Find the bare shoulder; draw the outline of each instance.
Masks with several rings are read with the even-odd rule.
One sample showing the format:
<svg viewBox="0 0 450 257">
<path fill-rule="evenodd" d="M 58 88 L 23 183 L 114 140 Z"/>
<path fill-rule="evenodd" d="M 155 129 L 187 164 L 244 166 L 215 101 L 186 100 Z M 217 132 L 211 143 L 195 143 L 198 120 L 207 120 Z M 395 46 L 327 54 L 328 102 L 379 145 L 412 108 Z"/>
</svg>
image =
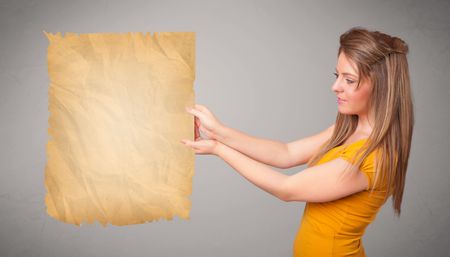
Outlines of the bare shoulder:
<svg viewBox="0 0 450 257">
<path fill-rule="evenodd" d="M 330 139 L 332 135 L 334 130 L 335 125 L 334 123 L 322 131 L 316 134 L 294 141 L 287 143 L 288 152 L 289 156 L 289 164 L 284 168 L 288 168 L 306 164 L 315 153 L 320 150 L 320 148 L 326 141 Z"/>
</svg>

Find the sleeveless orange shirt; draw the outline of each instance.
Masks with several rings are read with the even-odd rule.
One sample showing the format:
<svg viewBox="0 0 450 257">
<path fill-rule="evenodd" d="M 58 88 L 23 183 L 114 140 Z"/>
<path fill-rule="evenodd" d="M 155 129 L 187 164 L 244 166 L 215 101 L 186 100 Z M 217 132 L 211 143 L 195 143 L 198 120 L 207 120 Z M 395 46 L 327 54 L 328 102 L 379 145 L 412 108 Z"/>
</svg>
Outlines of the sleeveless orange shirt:
<svg viewBox="0 0 450 257">
<path fill-rule="evenodd" d="M 362 237 L 366 228 L 375 218 L 381 207 L 387 200 L 385 184 L 377 183 L 371 195 L 369 190 L 374 187 L 375 171 L 374 167 L 375 151 L 369 154 L 359 168 L 367 177 L 369 185 L 365 190 L 334 201 L 326 202 L 306 202 L 303 216 L 294 243 L 293 257 L 317 257 L 366 256 L 362 242 Z M 365 138 L 354 142 L 348 145 L 337 146 L 326 153 L 316 165 L 327 162 L 339 157 L 352 163 L 357 161 L 351 159 L 367 139 Z"/>
</svg>

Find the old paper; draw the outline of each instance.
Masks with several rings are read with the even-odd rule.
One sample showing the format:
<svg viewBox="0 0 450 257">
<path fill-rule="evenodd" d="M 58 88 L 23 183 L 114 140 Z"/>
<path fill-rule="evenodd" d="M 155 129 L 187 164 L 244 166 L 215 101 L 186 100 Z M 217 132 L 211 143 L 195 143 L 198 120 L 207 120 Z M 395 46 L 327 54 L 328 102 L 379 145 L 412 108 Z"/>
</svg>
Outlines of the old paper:
<svg viewBox="0 0 450 257">
<path fill-rule="evenodd" d="M 45 185 L 47 192 L 45 199 L 48 214 L 57 220 L 77 225 L 97 221 L 104 226 L 110 223 L 118 226 L 143 223 L 161 219 L 172 220 L 175 215 L 189 220 L 195 152 L 179 142 L 184 138 L 194 138 L 194 118 L 184 108 L 195 104 L 193 85 L 195 77 L 195 32 L 184 32 L 124 33 L 53 34 L 44 32 L 49 41 L 48 49 L 49 95 L 49 140 L 46 147 L 47 159 L 45 170 Z"/>
</svg>

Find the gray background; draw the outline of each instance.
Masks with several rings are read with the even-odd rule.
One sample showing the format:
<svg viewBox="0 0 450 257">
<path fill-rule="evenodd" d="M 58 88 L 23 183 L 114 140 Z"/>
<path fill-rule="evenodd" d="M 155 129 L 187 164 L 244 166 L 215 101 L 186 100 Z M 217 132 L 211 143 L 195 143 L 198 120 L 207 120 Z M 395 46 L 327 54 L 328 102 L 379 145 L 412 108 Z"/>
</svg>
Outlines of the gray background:
<svg viewBox="0 0 450 257">
<path fill-rule="evenodd" d="M 416 118 L 401 219 L 395 218 L 390 199 L 366 231 L 363 241 L 368 256 L 445 256 L 450 242 L 450 202 L 448 194 L 449 171 L 447 162 L 450 139 L 449 84 L 450 9 L 448 1 L 179 1 L 2 1 L 0 6 L 0 256 L 291 256 L 293 242 L 304 207 L 302 202 L 284 203 L 249 183 L 224 162 L 215 156 L 197 155 L 193 185 L 191 218 L 188 222 L 177 217 L 173 220 L 120 227 L 108 225 L 105 229 L 98 223 L 77 227 L 54 220 L 46 214 L 44 176 L 48 113 L 48 78 L 46 62 L 47 39 L 42 31 L 87 33 L 108 32 L 196 31 L 197 71 L 195 85 L 197 102 L 208 106 L 224 124 L 253 135 L 288 142 L 319 132 L 333 122 L 337 113 L 336 98 L 331 90 L 339 35 L 351 27 L 358 25 L 396 35 L 404 39 L 410 46 L 409 58 Z M 280 171 L 290 174 L 306 168 L 302 166 Z"/>
</svg>

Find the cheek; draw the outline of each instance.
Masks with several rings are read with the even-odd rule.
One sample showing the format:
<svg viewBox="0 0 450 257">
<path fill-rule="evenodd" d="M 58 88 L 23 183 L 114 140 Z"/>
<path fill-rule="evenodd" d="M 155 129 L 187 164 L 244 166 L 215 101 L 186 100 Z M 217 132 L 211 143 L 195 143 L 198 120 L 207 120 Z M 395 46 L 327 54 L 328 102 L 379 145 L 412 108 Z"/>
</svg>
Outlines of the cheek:
<svg viewBox="0 0 450 257">
<path fill-rule="evenodd" d="M 351 104 L 356 107 L 364 107 L 369 100 L 370 96 L 370 92 L 361 88 L 359 89 L 361 90 L 355 91 L 350 95 L 349 99 Z"/>
</svg>

